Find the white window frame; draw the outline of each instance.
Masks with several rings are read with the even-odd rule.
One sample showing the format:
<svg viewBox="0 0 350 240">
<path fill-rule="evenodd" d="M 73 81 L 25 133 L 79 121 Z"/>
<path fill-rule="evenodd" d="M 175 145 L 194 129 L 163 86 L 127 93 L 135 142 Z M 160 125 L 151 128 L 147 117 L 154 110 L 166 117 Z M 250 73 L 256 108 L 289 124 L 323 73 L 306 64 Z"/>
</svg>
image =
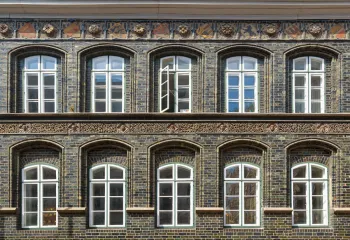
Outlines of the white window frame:
<svg viewBox="0 0 350 240">
<path fill-rule="evenodd" d="M 43 164 L 34 165 L 28 166 L 22 169 L 22 212 L 21 210 L 22 218 L 22 228 L 54 228 L 58 226 L 58 213 L 57 211 L 59 198 L 58 193 L 58 169 L 54 167 L 47 165 Z M 43 211 L 43 186 L 46 184 L 56 184 L 56 211 Z M 37 185 L 38 196 L 37 197 L 37 212 L 25 212 L 25 185 L 30 185 Z M 43 212 L 55 212 L 56 216 L 56 224 L 52 225 L 44 226 L 43 223 Z M 37 213 L 37 225 L 33 226 L 25 226 L 25 213 Z M 43 168 L 48 168 L 56 171 L 56 179 L 43 179 Z M 25 174 L 28 170 L 37 168 L 37 180 L 25 180 Z M 47 198 L 49 197 L 44 197 Z"/>
<path fill-rule="evenodd" d="M 300 57 L 293 60 L 292 86 L 292 102 L 293 100 L 292 109 L 295 114 L 297 100 L 295 98 L 295 93 L 297 88 L 304 89 L 304 93 L 305 93 L 303 102 L 305 102 L 305 113 L 311 113 L 311 103 L 312 105 L 311 93 L 312 89 L 317 88 L 321 90 L 321 97 L 320 101 L 316 101 L 321 103 L 321 109 L 320 113 L 324 113 L 325 111 L 325 63 L 324 59 L 318 57 L 309 56 L 305 57 Z M 311 76 L 321 76 L 321 87 L 311 87 Z M 295 87 L 295 76 L 305 76 L 305 83 L 304 87 Z M 321 70 L 311 70 L 311 60 L 313 59 L 321 61 Z M 305 60 L 305 70 L 295 70 L 296 62 L 303 59 Z"/>
<path fill-rule="evenodd" d="M 169 164 L 159 167 L 157 171 L 157 227 L 189 227 L 193 226 L 193 209 L 194 211 L 193 202 L 193 197 L 194 193 L 193 186 L 193 168 L 183 164 L 174 163 L 176 164 Z M 177 200 L 178 196 L 177 191 L 177 183 L 190 183 L 191 190 L 190 191 L 190 224 L 177 224 L 177 213 L 182 210 L 177 210 Z M 172 217 L 173 215 L 172 222 L 174 224 L 160 224 L 160 211 L 160 205 L 159 203 L 160 199 L 160 195 L 159 191 L 160 187 L 159 185 L 163 183 L 172 184 L 172 195 L 173 203 L 172 201 L 173 206 L 172 210 L 162 210 L 165 211 L 172 212 Z M 190 178 L 177 178 L 177 170 L 179 166 L 188 169 L 191 173 Z M 172 167 L 172 178 L 160 179 L 160 172 L 162 169 Z"/>
<path fill-rule="evenodd" d="M 260 226 L 261 211 L 260 200 L 260 187 L 261 183 L 260 172 L 260 168 L 254 165 L 245 163 L 236 163 L 228 165 L 224 169 L 224 226 L 233 227 L 256 227 Z M 226 224 L 226 212 L 231 210 L 226 210 L 226 183 L 239 183 L 239 224 Z M 256 224 L 245 224 L 244 221 L 244 187 L 245 183 L 256 183 Z M 255 169 L 257 172 L 256 178 L 244 178 L 243 172 L 245 166 L 251 168 Z M 230 178 L 226 177 L 226 170 L 233 167 L 239 167 L 239 178 Z"/>
<path fill-rule="evenodd" d="M 169 78 L 169 74 L 174 74 L 174 95 L 174 113 L 179 113 L 178 108 L 179 102 L 189 102 L 189 108 L 188 112 L 180 112 L 183 113 L 192 113 L 192 78 L 191 74 L 192 68 L 192 59 L 184 56 L 167 56 L 160 59 L 160 63 L 159 86 L 159 107 L 161 113 L 166 112 L 170 107 L 170 95 Z M 162 95 L 161 86 L 166 82 L 168 83 L 167 93 L 168 103 L 168 108 L 163 108 L 161 100 L 162 100 Z M 179 87 L 182 86 L 178 84 L 178 79 L 179 75 L 189 75 L 189 83 L 188 87 Z M 189 98 L 183 100 L 179 99 L 178 95 L 179 89 L 189 89 Z M 180 59 L 186 59 L 189 63 L 189 69 L 180 69 L 178 63 Z M 163 66 L 163 59 L 168 59 L 171 58 L 173 62 L 173 68 L 171 68 L 167 65 L 168 66 Z M 162 85 L 162 72 L 167 70 L 167 79 Z M 186 86 L 188 85 L 183 85 Z"/>
<path fill-rule="evenodd" d="M 105 88 L 101 87 L 101 89 L 106 89 L 106 98 L 100 102 L 105 102 L 105 109 L 106 109 L 105 113 L 112 113 L 112 102 L 122 102 L 122 111 L 119 113 L 124 113 L 125 109 L 125 59 L 118 56 L 106 55 L 102 56 L 96 57 L 92 59 L 92 70 L 91 74 L 92 78 L 91 85 L 91 105 L 92 112 L 96 112 L 95 109 L 95 102 L 99 102 L 100 99 L 95 99 L 95 75 L 99 74 L 100 75 L 106 75 L 106 83 Z M 110 58 L 117 58 L 122 61 L 122 69 L 112 69 Z M 112 75 L 121 75 L 122 79 L 122 86 L 112 86 Z M 102 69 L 94 69 L 95 61 L 101 59 L 105 59 L 106 64 L 106 68 Z M 121 101 L 118 99 L 112 99 L 112 89 L 122 89 L 122 97 Z M 103 113 L 102 111 L 97 113 Z"/>
<path fill-rule="evenodd" d="M 231 57 L 226 59 L 225 82 L 226 107 L 226 112 L 229 112 L 229 102 L 237 102 L 239 106 L 239 110 L 238 113 L 246 113 L 245 108 L 244 104 L 246 99 L 245 100 L 244 91 L 246 89 L 254 89 L 254 99 L 247 102 L 253 102 L 255 109 L 254 113 L 259 112 L 258 101 L 258 59 L 256 58 L 245 56 L 237 56 Z M 244 76 L 250 75 L 255 77 L 255 83 L 253 87 L 244 87 Z M 229 76 L 238 76 L 239 79 L 238 88 L 234 88 L 229 86 Z M 239 96 L 237 100 L 231 100 L 229 97 L 229 89 L 238 89 Z M 234 59 L 239 60 L 239 69 L 229 69 L 228 62 Z M 244 65 L 245 60 L 250 60 L 254 61 L 255 69 L 245 69 L 245 63 Z M 251 113 L 253 112 L 246 112 Z"/>
<path fill-rule="evenodd" d="M 114 227 L 112 228 L 121 227 L 125 227 L 126 223 L 126 175 L 125 177 L 126 172 L 125 168 L 122 167 L 115 164 L 101 164 L 91 168 L 89 172 L 89 227 L 100 228 L 107 228 Z M 110 192 L 110 184 L 114 184 L 112 183 L 123 184 L 123 196 L 121 197 L 123 200 L 123 211 L 122 209 L 123 217 L 123 225 L 110 225 L 110 197 L 111 199 Z M 104 212 L 105 220 L 105 225 L 93 225 L 93 204 L 92 197 L 93 199 L 92 192 L 94 183 L 95 184 L 105 184 L 105 193 L 104 197 L 105 201 L 105 210 L 99 210 L 99 212 Z M 111 166 L 113 168 L 117 168 L 123 171 L 123 178 L 119 179 L 110 179 L 110 170 Z M 104 167 L 105 171 L 105 179 L 92 179 L 93 171 Z M 117 211 L 120 212 L 120 210 Z M 117 210 L 112 210 L 115 211 Z"/>
<path fill-rule="evenodd" d="M 57 113 L 57 58 L 49 56 L 41 55 L 32 56 L 25 58 L 24 75 L 24 92 L 23 90 L 24 98 L 24 112 L 29 113 L 29 102 L 38 102 L 38 113 L 45 113 L 45 102 L 54 102 L 55 109 L 53 113 Z M 44 83 L 44 75 L 54 75 L 54 81 L 55 83 L 53 88 L 54 92 L 54 99 L 44 99 L 44 90 L 46 89 Z M 38 97 L 37 101 L 32 101 L 32 99 L 28 99 L 29 95 L 29 89 L 34 88 L 28 85 L 28 75 L 38 75 L 38 85 L 36 85 L 38 89 Z M 54 69 L 44 69 L 44 58 L 48 58 L 54 61 Z M 28 61 L 34 58 L 36 58 L 38 62 L 38 69 L 28 69 Z"/>
<path fill-rule="evenodd" d="M 320 164 L 312 163 L 302 163 L 292 167 L 291 172 L 291 202 L 293 210 L 292 215 L 292 226 L 305 227 L 328 226 L 329 211 L 328 200 L 328 171 L 327 167 Z M 306 184 L 306 224 L 295 224 L 294 221 L 294 183 L 301 183 Z M 324 224 L 313 224 L 312 221 L 313 214 L 312 211 L 312 187 L 311 189 L 313 183 L 321 183 L 324 185 L 323 192 L 323 209 L 321 209 L 325 212 L 324 219 Z M 294 169 L 304 166 L 306 167 L 306 174 L 305 178 L 294 178 L 293 173 Z M 320 168 L 324 170 L 324 176 L 321 178 L 311 178 L 312 167 L 314 166 Z"/>
</svg>

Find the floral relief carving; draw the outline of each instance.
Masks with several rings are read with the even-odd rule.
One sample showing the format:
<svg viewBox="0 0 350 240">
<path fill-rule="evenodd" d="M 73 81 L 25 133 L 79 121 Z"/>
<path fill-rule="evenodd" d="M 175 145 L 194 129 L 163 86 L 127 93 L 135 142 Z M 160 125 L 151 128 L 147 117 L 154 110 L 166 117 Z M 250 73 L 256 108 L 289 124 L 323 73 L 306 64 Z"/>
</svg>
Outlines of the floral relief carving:
<svg viewBox="0 0 350 240">
<path fill-rule="evenodd" d="M 146 29 L 145 26 L 142 25 L 142 24 L 138 24 L 134 26 L 134 31 L 138 36 L 142 36 L 146 33 Z"/>
<path fill-rule="evenodd" d="M 95 35 L 99 34 L 102 30 L 100 26 L 96 24 L 93 24 L 89 26 L 88 30 L 90 34 Z"/>
<path fill-rule="evenodd" d="M 169 124 L 167 128 L 167 132 L 174 133 L 178 131 L 178 130 L 177 126 L 173 123 L 170 123 L 172 124 Z"/>
<path fill-rule="evenodd" d="M 328 124 L 321 123 L 317 125 L 317 130 L 315 130 L 319 133 L 329 133 L 330 131 L 330 129 L 329 124 Z"/>
<path fill-rule="evenodd" d="M 181 25 L 178 27 L 178 31 L 181 36 L 184 37 L 188 36 L 190 32 L 189 27 L 186 25 Z"/>
<path fill-rule="evenodd" d="M 267 131 L 273 132 L 277 132 L 278 130 L 278 125 L 274 123 L 270 124 L 269 125 L 267 128 Z"/>
<path fill-rule="evenodd" d="M 323 30 L 322 26 L 318 24 L 310 24 L 308 27 L 307 31 L 312 35 L 315 37 L 316 37 L 322 34 Z"/>
<path fill-rule="evenodd" d="M 276 24 L 269 24 L 265 26 L 263 32 L 264 30 L 264 33 L 271 37 L 271 36 L 275 36 L 278 32 L 279 30 L 279 26 Z"/>
<path fill-rule="evenodd" d="M 223 25 L 222 25 L 220 29 L 220 33 L 225 36 L 228 37 L 232 36 L 234 32 L 234 30 L 232 26 L 227 24 Z"/>
<path fill-rule="evenodd" d="M 42 31 L 48 35 L 50 35 L 54 34 L 55 30 L 55 27 L 51 24 L 45 24 L 42 30 Z"/>
<path fill-rule="evenodd" d="M 3 34 L 7 34 L 9 31 L 9 26 L 7 24 L 3 23 L 1 23 L 0 26 L 0 33 Z"/>
<path fill-rule="evenodd" d="M 69 123 L 67 129 L 68 127 L 68 133 L 75 133 L 80 132 L 80 127 L 79 123 Z"/>
</svg>

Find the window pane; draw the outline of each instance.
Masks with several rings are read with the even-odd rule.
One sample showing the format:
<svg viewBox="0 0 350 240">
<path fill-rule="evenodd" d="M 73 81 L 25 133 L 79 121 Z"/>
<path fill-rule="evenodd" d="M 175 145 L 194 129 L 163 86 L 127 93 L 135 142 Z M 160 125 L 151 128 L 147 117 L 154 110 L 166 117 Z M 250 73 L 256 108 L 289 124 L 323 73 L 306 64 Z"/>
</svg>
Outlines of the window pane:
<svg viewBox="0 0 350 240">
<path fill-rule="evenodd" d="M 304 100 L 305 96 L 305 90 L 303 89 L 296 89 L 295 92 L 295 99 Z"/>
<path fill-rule="evenodd" d="M 123 210 L 123 198 L 110 198 L 110 210 Z"/>
<path fill-rule="evenodd" d="M 38 99 L 38 89 L 28 89 L 28 99 L 34 99 L 34 100 Z"/>
<path fill-rule="evenodd" d="M 303 87 L 305 86 L 305 82 L 306 80 L 305 75 L 296 75 L 295 78 L 295 86 L 299 86 Z"/>
<path fill-rule="evenodd" d="M 55 76 L 53 75 L 46 75 L 45 73 L 44 78 L 44 85 L 47 86 L 54 86 L 55 84 Z"/>
<path fill-rule="evenodd" d="M 226 210 L 239 210 L 239 197 L 226 197 Z"/>
<path fill-rule="evenodd" d="M 105 102 L 95 102 L 95 112 L 106 112 L 106 106 Z"/>
<path fill-rule="evenodd" d="M 239 106 L 238 102 L 229 102 L 229 107 L 228 105 L 229 109 L 228 108 L 229 112 L 239 112 Z"/>
<path fill-rule="evenodd" d="M 45 167 L 42 168 L 43 172 L 43 179 L 46 180 L 52 179 L 56 179 L 56 170 L 54 169 L 49 168 Z"/>
<path fill-rule="evenodd" d="M 173 166 L 168 166 L 170 167 L 166 167 L 159 170 L 160 174 L 159 178 L 164 179 L 172 179 L 173 177 Z"/>
<path fill-rule="evenodd" d="M 322 168 L 315 166 L 311 166 L 311 177 L 314 178 L 324 178 L 325 176 L 324 177 L 325 173 L 324 168 Z"/>
<path fill-rule="evenodd" d="M 306 183 L 293 183 L 293 194 L 296 195 L 306 195 Z"/>
<path fill-rule="evenodd" d="M 124 214 L 121 212 L 110 212 L 110 225 L 123 225 Z"/>
<path fill-rule="evenodd" d="M 255 70 L 256 68 L 256 60 L 254 59 L 247 58 L 243 58 L 244 60 L 244 70 Z"/>
<path fill-rule="evenodd" d="M 28 212 L 34 212 L 38 210 L 38 199 L 36 198 L 26 198 L 25 201 L 25 210 L 23 211 Z"/>
<path fill-rule="evenodd" d="M 294 211 L 294 224 L 306 224 L 306 211 Z"/>
<path fill-rule="evenodd" d="M 44 112 L 55 112 L 55 103 L 53 102 L 45 102 L 44 105 Z"/>
<path fill-rule="evenodd" d="M 54 99 L 55 97 L 55 93 L 54 89 L 45 89 L 44 92 L 44 99 Z"/>
<path fill-rule="evenodd" d="M 44 198 L 43 201 L 43 211 L 56 211 L 56 198 Z"/>
<path fill-rule="evenodd" d="M 322 86 L 322 81 L 321 76 L 313 75 L 311 77 L 311 86 Z"/>
<path fill-rule="evenodd" d="M 173 208 L 172 201 L 173 203 L 172 197 L 162 197 L 160 198 L 159 199 L 159 209 L 162 210 L 172 210 Z"/>
<path fill-rule="evenodd" d="M 93 225 L 105 225 L 105 213 L 103 212 L 97 212 L 93 213 Z"/>
<path fill-rule="evenodd" d="M 33 169 L 26 170 L 25 173 L 25 180 L 37 180 L 38 178 L 38 173 L 37 168 L 31 168 Z"/>
<path fill-rule="evenodd" d="M 122 93 L 122 89 L 112 89 L 111 98 L 114 99 L 122 99 L 123 94 Z"/>
<path fill-rule="evenodd" d="M 234 99 L 238 100 L 239 98 L 239 90 L 237 89 L 229 89 L 228 92 L 228 98 L 230 99 Z"/>
<path fill-rule="evenodd" d="M 316 211 L 312 211 L 312 223 L 315 224 L 323 224 L 324 222 L 324 211 L 320 210 Z"/>
<path fill-rule="evenodd" d="M 113 70 L 121 70 L 123 69 L 123 65 L 124 59 L 119 57 L 111 56 L 109 57 L 110 65 L 110 69 Z"/>
<path fill-rule="evenodd" d="M 244 104 L 245 110 L 244 108 L 244 112 L 255 112 L 255 103 L 253 102 L 245 102 Z"/>
<path fill-rule="evenodd" d="M 321 113 L 321 103 L 319 102 L 312 102 L 311 105 L 311 112 L 314 113 Z"/>
<path fill-rule="evenodd" d="M 123 196 L 123 184 L 121 183 L 110 183 L 110 196 Z"/>
<path fill-rule="evenodd" d="M 38 75 L 36 74 L 27 74 L 27 84 L 31 86 L 38 86 Z"/>
<path fill-rule="evenodd" d="M 99 184 L 93 184 L 93 188 L 92 192 L 93 196 L 105 196 L 105 184 L 103 183 Z"/>
<path fill-rule="evenodd" d="M 178 69 L 181 70 L 186 70 L 190 69 L 190 59 L 186 57 L 178 57 Z"/>
<path fill-rule="evenodd" d="M 56 68 L 56 59 L 52 57 L 50 57 L 44 56 L 46 57 L 42 57 L 43 65 L 43 69 L 48 70 L 48 69 L 51 70 L 55 70 Z"/>
<path fill-rule="evenodd" d="M 178 98 L 183 98 L 188 99 L 189 97 L 189 89 L 179 89 L 178 92 Z"/>
<path fill-rule="evenodd" d="M 56 224 L 56 212 L 51 212 L 49 213 L 43 213 L 43 219 L 42 219 L 44 227 L 45 226 L 53 226 L 51 225 L 55 226 Z"/>
<path fill-rule="evenodd" d="M 298 113 L 305 113 L 305 103 L 303 102 L 296 102 L 295 105 L 295 112 Z"/>
<path fill-rule="evenodd" d="M 190 212 L 178 212 L 177 219 L 178 224 L 186 224 L 186 225 L 190 224 Z"/>
<path fill-rule="evenodd" d="M 95 85 L 102 86 L 106 85 L 106 75 L 104 74 L 95 74 Z"/>
<path fill-rule="evenodd" d="M 189 196 L 191 193 L 191 187 L 190 183 L 178 183 L 177 186 L 177 192 L 178 196 Z"/>
<path fill-rule="evenodd" d="M 255 224 L 256 222 L 256 212 L 254 211 L 250 211 L 248 212 L 244 212 L 244 223 L 247 224 Z"/>
<path fill-rule="evenodd" d="M 239 183 L 226 183 L 226 195 L 233 195 L 231 196 L 239 195 Z"/>
<path fill-rule="evenodd" d="M 92 204 L 93 206 L 92 205 L 93 210 L 104 210 L 105 208 L 105 198 L 93 198 L 92 200 Z"/>
<path fill-rule="evenodd" d="M 166 68 L 164 67 L 169 66 L 169 69 L 174 69 L 174 59 L 173 57 L 170 57 L 162 59 L 162 68 Z"/>
<path fill-rule="evenodd" d="M 39 69 L 39 57 L 37 56 L 33 57 L 30 57 L 25 59 L 26 63 L 26 68 L 29 69 L 36 70 L 34 69 Z"/>
<path fill-rule="evenodd" d="M 177 177 L 180 178 L 191 178 L 191 169 L 185 168 L 187 167 L 177 166 Z"/>
<path fill-rule="evenodd" d="M 293 200 L 293 209 L 299 210 L 306 209 L 306 197 L 294 197 Z"/>
<path fill-rule="evenodd" d="M 178 85 L 182 85 L 189 86 L 189 76 L 188 74 L 184 75 L 186 74 L 179 74 L 178 77 Z"/>
<path fill-rule="evenodd" d="M 122 169 L 110 166 L 109 171 L 110 169 L 110 179 L 123 179 L 123 171 Z"/>
<path fill-rule="evenodd" d="M 244 167 L 244 178 L 257 178 L 257 169 L 251 167 L 245 166 Z"/>
<path fill-rule="evenodd" d="M 256 195 L 256 183 L 244 183 L 244 195 Z"/>
<path fill-rule="evenodd" d="M 96 70 L 103 70 L 107 69 L 107 57 L 105 56 L 101 57 L 98 57 L 93 59 L 93 69 Z"/>
<path fill-rule="evenodd" d="M 322 70 L 322 60 L 313 58 L 309 58 L 311 59 L 311 70 Z"/>
<path fill-rule="evenodd" d="M 245 75 L 244 78 L 244 85 L 247 86 L 254 86 L 255 84 L 255 76 L 249 75 Z"/>
<path fill-rule="evenodd" d="M 312 183 L 312 195 L 323 195 L 323 183 Z"/>
<path fill-rule="evenodd" d="M 110 111 L 115 112 L 122 112 L 122 102 L 112 102 L 112 110 Z"/>
<path fill-rule="evenodd" d="M 162 196 L 172 196 L 172 183 L 160 183 L 159 186 L 159 195 Z"/>
<path fill-rule="evenodd" d="M 321 196 L 313 196 L 312 199 L 312 209 L 315 210 L 319 209 L 323 209 L 323 197 Z"/>
<path fill-rule="evenodd" d="M 239 76 L 235 75 L 229 75 L 228 78 L 228 85 L 231 86 L 236 86 L 236 88 L 239 84 Z"/>
<path fill-rule="evenodd" d="M 239 178 L 239 166 L 237 165 L 235 166 L 231 166 L 233 167 L 226 168 L 226 178 Z"/>
<path fill-rule="evenodd" d="M 37 224 L 37 222 L 38 218 L 37 213 L 25 213 L 25 226 L 36 226 Z"/>
<path fill-rule="evenodd" d="M 321 98 L 321 90 L 319 89 L 312 89 L 311 92 L 311 99 L 314 100 L 320 100 Z"/>
<path fill-rule="evenodd" d="M 114 86 L 122 86 L 123 80 L 123 79 L 122 75 L 116 74 L 112 74 L 111 77 L 111 85 Z"/>
<path fill-rule="evenodd" d="M 305 178 L 306 176 L 306 166 L 302 166 L 300 167 L 294 168 L 293 171 L 293 178 Z"/>
<path fill-rule="evenodd" d="M 308 59 L 304 58 L 300 58 L 302 59 L 296 59 L 294 63 L 294 70 L 306 70 L 306 60 Z"/>
<path fill-rule="evenodd" d="M 256 197 L 244 197 L 244 210 L 255 210 L 256 208 Z"/>
<path fill-rule="evenodd" d="M 177 210 L 190 210 L 190 198 L 188 197 L 178 197 L 177 200 Z"/>
<path fill-rule="evenodd" d="M 184 102 L 186 101 L 180 101 L 182 102 L 178 102 L 178 112 L 187 113 L 189 112 L 189 103 L 188 101 Z"/>
<path fill-rule="evenodd" d="M 28 112 L 31 113 L 37 113 L 38 111 L 38 103 L 36 102 L 29 102 L 28 105 Z"/>
<path fill-rule="evenodd" d="M 227 211 L 225 215 L 226 220 L 226 224 L 239 224 L 239 212 L 237 211 Z"/>
<path fill-rule="evenodd" d="M 43 197 L 56 197 L 56 184 L 43 184 Z"/>
<path fill-rule="evenodd" d="M 105 99 L 106 97 L 106 90 L 104 89 L 96 89 L 95 92 L 95 99 Z"/>
<path fill-rule="evenodd" d="M 247 99 L 255 99 L 255 93 L 254 89 L 245 89 L 244 92 L 244 98 Z"/>
<path fill-rule="evenodd" d="M 171 225 L 172 223 L 172 212 L 160 212 L 159 215 L 159 224 L 162 225 Z"/>
<path fill-rule="evenodd" d="M 96 169 L 93 169 L 92 174 L 92 178 L 95 179 L 105 179 L 105 167 L 100 167 Z"/>
<path fill-rule="evenodd" d="M 26 184 L 24 185 L 25 189 L 25 197 L 38 197 L 37 185 L 35 184 Z"/>
<path fill-rule="evenodd" d="M 238 58 L 231 58 L 227 59 L 227 69 L 230 70 L 240 70 L 240 57 Z"/>
</svg>

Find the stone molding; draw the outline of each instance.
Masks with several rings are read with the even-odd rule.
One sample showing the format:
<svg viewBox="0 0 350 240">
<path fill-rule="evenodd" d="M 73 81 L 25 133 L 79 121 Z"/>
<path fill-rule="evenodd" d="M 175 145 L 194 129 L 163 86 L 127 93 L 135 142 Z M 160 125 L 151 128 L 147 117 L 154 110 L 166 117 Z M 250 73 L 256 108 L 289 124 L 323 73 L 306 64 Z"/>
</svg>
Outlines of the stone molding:
<svg viewBox="0 0 350 240">
<path fill-rule="evenodd" d="M 69 214 L 84 214 L 86 212 L 87 208 L 85 207 L 61 207 L 57 208 L 57 210 L 58 213 Z"/>
<path fill-rule="evenodd" d="M 127 207 L 126 210 L 126 212 L 131 213 L 154 213 L 155 210 L 154 207 Z"/>
<path fill-rule="evenodd" d="M 293 209 L 294 208 L 286 207 L 268 207 L 263 209 L 264 213 L 270 213 L 274 214 L 275 213 L 279 214 L 286 213 L 286 214 L 288 213 L 292 213 Z"/>
<path fill-rule="evenodd" d="M 337 214 L 350 214 L 350 207 L 346 207 L 348 208 L 333 208 L 334 213 Z"/>
<path fill-rule="evenodd" d="M 224 208 L 222 207 L 196 207 L 196 212 L 199 213 L 222 213 L 224 210 Z"/>
<path fill-rule="evenodd" d="M 17 208 L 13 207 L 0 207 L 0 215 L 3 214 L 16 214 L 17 212 Z"/>
</svg>

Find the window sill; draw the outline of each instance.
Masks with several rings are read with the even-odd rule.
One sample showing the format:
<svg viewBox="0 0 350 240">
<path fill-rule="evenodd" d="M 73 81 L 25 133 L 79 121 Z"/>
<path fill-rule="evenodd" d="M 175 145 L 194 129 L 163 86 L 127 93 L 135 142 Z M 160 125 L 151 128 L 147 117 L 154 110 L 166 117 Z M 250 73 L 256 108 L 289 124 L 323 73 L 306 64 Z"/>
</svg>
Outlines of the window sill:
<svg viewBox="0 0 350 240">
<path fill-rule="evenodd" d="M 350 214 L 350 207 L 346 207 L 348 208 L 333 208 L 334 214 Z"/>
<path fill-rule="evenodd" d="M 17 208 L 7 207 L 0 207 L 0 215 L 3 214 L 16 214 L 17 212 Z"/>
</svg>

